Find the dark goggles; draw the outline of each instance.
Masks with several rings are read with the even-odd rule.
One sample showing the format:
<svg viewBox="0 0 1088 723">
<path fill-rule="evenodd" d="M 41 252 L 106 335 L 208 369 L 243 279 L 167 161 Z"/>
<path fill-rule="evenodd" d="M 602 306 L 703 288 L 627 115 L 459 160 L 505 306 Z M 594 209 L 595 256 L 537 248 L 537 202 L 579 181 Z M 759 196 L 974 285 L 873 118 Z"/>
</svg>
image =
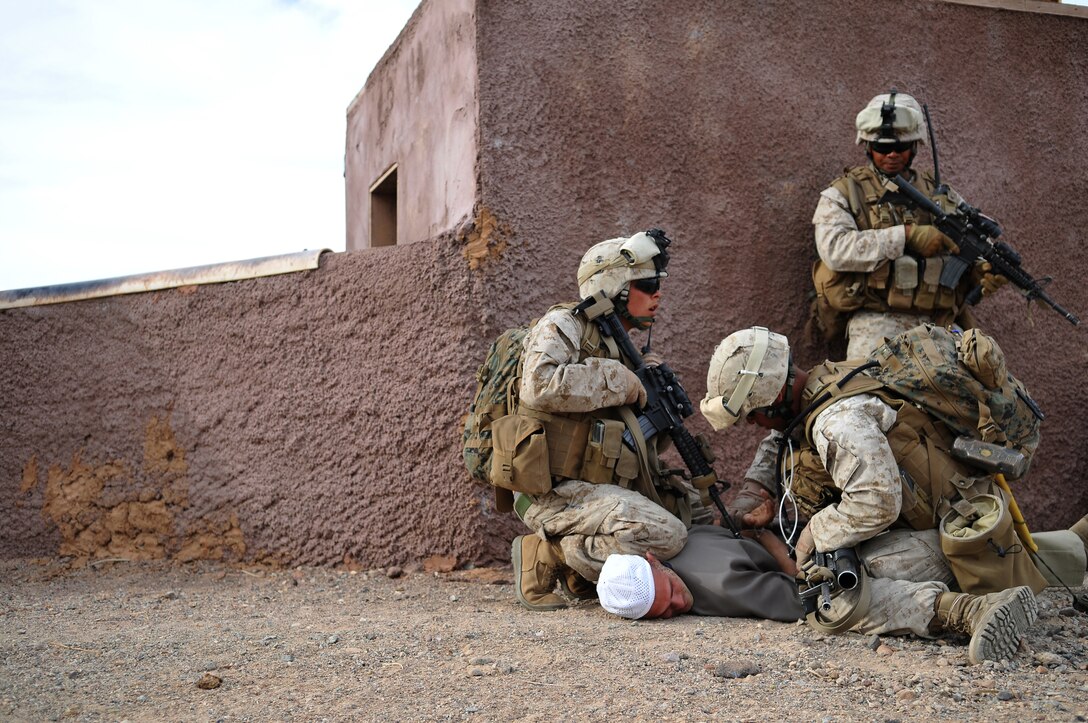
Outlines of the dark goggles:
<svg viewBox="0 0 1088 723">
<path fill-rule="evenodd" d="M 642 292 L 648 295 L 652 295 L 658 292 L 661 286 L 661 277 L 653 277 L 655 278 L 640 279 L 632 282 L 632 286 Z"/>
<path fill-rule="evenodd" d="M 870 144 L 871 151 L 884 155 L 895 152 L 902 153 L 913 148 L 913 142 L 905 142 L 899 141 L 891 142 L 879 141 Z"/>
</svg>

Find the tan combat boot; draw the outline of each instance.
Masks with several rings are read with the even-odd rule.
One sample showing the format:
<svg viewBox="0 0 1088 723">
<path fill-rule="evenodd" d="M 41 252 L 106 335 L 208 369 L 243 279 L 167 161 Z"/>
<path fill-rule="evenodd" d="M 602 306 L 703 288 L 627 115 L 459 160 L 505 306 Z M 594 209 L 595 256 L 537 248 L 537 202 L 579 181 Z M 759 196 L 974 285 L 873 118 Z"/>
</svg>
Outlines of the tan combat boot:
<svg viewBox="0 0 1088 723">
<path fill-rule="evenodd" d="M 564 564 L 553 544 L 542 540 L 536 535 L 517 536 L 512 542 L 512 563 L 514 574 L 514 585 L 518 602 L 526 609 L 534 611 L 550 611 L 568 607 L 568 605 L 554 590 L 559 575 Z"/>
<path fill-rule="evenodd" d="M 1086 554 L 1086 558 L 1088 558 L 1088 516 L 1087 514 L 1070 527 L 1070 530 L 1076 534 L 1081 540 L 1085 548 Z"/>
<path fill-rule="evenodd" d="M 593 600 L 598 598 L 595 584 L 586 579 L 582 575 L 567 567 L 559 579 L 559 583 L 564 593 L 573 598 L 579 600 Z"/>
<path fill-rule="evenodd" d="M 939 629 L 971 636 L 968 652 L 970 663 L 976 664 L 986 660 L 1001 660 L 1012 658 L 1025 631 L 1037 619 L 1038 609 L 1035 597 L 1030 587 L 1022 586 L 986 595 L 975 595 L 960 593 L 943 593 L 938 596 L 935 606 L 936 615 L 934 621 Z"/>
</svg>

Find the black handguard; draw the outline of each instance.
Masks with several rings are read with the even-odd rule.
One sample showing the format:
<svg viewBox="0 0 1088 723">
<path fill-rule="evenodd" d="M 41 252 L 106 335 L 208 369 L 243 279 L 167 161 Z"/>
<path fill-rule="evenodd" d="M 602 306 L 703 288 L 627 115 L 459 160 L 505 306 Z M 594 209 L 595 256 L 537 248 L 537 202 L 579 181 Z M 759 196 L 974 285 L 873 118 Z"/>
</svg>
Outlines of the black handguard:
<svg viewBox="0 0 1088 723">
<path fill-rule="evenodd" d="M 827 553 L 815 552 L 809 563 L 801 568 L 806 574 L 805 579 L 799 579 L 801 601 L 806 616 L 818 611 L 827 613 L 830 609 L 832 597 L 837 591 L 854 589 L 859 584 L 861 572 L 861 564 L 854 548 L 844 548 Z"/>
<path fill-rule="evenodd" d="M 947 214 L 932 200 L 923 194 L 900 175 L 896 175 L 893 181 L 901 193 L 918 207 L 930 213 L 936 226 L 959 246 L 959 253 L 947 256 L 938 282 L 942 286 L 954 290 L 963 275 L 980 258 L 990 263 L 993 273 L 1006 277 L 1030 301 L 1037 299 L 1045 303 L 1074 325 L 1079 324 L 1079 318 L 1058 304 L 1046 293 L 1045 288 L 1052 279 L 1048 276 L 1037 280 L 1022 268 L 1020 255 L 1004 241 L 994 241 L 1003 233 L 999 225 L 965 202 L 961 202 L 953 212 Z M 969 291 L 967 302 L 973 305 L 981 299 L 981 286 Z"/>
<path fill-rule="evenodd" d="M 647 403 L 638 416 L 638 424 L 645 440 L 662 433 L 669 434 L 690 475 L 690 480 L 697 489 L 706 489 L 722 517 L 722 525 L 729 528 L 735 537 L 740 537 L 739 530 L 723 504 L 717 484 L 728 490 L 729 484 L 717 476 L 710 464 L 705 443 L 695 438 L 684 428 L 683 419 L 693 414 L 693 406 L 674 372 L 665 364 L 647 365 L 623 327 L 612 302 L 600 292 L 582 302 L 575 310 L 598 325 L 603 335 L 615 341 L 622 355 L 629 360 L 647 392 Z M 623 440 L 628 447 L 637 451 L 636 443 L 629 429 L 624 431 Z"/>
</svg>

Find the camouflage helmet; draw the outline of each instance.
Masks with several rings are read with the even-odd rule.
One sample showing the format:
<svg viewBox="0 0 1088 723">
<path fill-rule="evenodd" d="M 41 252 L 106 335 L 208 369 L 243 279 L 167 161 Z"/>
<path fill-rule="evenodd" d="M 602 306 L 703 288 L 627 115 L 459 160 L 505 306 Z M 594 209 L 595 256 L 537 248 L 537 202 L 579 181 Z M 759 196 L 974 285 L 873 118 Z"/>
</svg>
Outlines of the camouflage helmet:
<svg viewBox="0 0 1088 723">
<path fill-rule="evenodd" d="M 882 140 L 925 143 L 927 128 L 923 111 L 916 99 L 893 88 L 889 93 L 877 95 L 858 114 L 855 121 L 857 132 L 856 143 L 871 142 Z"/>
<path fill-rule="evenodd" d="M 790 353 L 788 341 L 785 336 L 770 331 L 764 327 L 756 326 L 729 334 L 716 348 L 709 362 L 706 397 L 700 402 L 700 411 L 716 432 L 731 426 L 755 409 L 772 405 L 786 383 L 789 371 Z"/>
<path fill-rule="evenodd" d="M 665 248 L 669 242 L 660 231 L 652 230 L 649 232 L 641 232 L 629 237 L 611 239 L 595 244 L 584 254 L 579 265 L 577 275 L 580 297 L 585 299 L 602 290 L 608 298 L 613 299 L 620 295 L 631 281 L 668 276 L 665 268 L 668 258 Z"/>
</svg>

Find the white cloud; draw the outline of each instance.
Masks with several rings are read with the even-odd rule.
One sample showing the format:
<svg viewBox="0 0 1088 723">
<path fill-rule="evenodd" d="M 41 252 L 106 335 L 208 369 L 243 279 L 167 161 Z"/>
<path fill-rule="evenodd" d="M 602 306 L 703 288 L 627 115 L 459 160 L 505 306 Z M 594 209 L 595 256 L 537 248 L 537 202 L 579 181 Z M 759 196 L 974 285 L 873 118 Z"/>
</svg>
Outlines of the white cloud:
<svg viewBox="0 0 1088 723">
<path fill-rule="evenodd" d="M 343 153 L 346 109 L 420 0 L 230 0 L 98 0 L 0 0 L 0 207 L 0 290 L 53 284 L 319 248 L 344 249 Z"/>
</svg>

